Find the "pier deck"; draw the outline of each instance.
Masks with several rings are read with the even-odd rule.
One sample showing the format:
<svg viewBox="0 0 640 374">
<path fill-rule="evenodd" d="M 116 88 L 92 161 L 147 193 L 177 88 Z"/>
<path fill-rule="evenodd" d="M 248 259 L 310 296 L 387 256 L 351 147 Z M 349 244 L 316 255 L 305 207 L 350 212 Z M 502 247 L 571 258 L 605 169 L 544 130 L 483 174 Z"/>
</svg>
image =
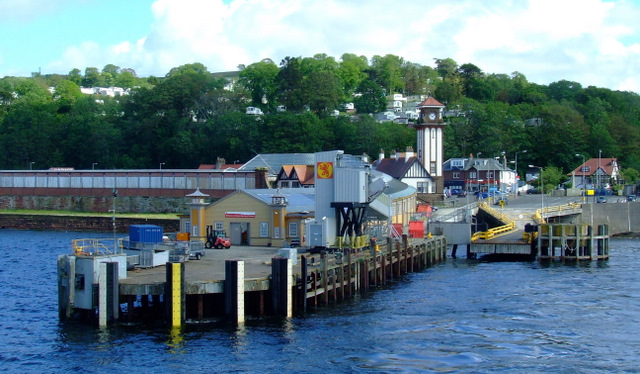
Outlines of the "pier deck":
<svg viewBox="0 0 640 374">
<path fill-rule="evenodd" d="M 79 314 L 89 319 L 99 316 L 99 324 L 104 325 L 113 320 L 132 322 L 137 320 L 168 321 L 174 326 L 179 326 L 186 321 L 205 321 L 222 317 L 234 323 L 243 323 L 245 315 L 290 317 L 295 313 L 303 313 L 310 307 L 332 303 L 350 297 L 356 293 L 366 292 L 373 286 L 382 285 L 409 272 L 418 271 L 445 260 L 447 250 L 446 239 L 442 237 L 409 240 L 405 234 L 402 241 L 389 239 L 383 246 L 373 242 L 370 246 L 358 249 L 350 248 L 328 250 L 318 254 L 299 253 L 293 258 L 293 251 L 280 248 L 236 246 L 228 250 L 207 250 L 206 255 L 199 260 L 166 263 L 159 266 L 126 271 L 126 278 L 120 277 L 124 254 L 94 255 L 84 251 L 71 255 L 61 255 L 58 259 L 59 312 L 62 321 Z"/>
</svg>

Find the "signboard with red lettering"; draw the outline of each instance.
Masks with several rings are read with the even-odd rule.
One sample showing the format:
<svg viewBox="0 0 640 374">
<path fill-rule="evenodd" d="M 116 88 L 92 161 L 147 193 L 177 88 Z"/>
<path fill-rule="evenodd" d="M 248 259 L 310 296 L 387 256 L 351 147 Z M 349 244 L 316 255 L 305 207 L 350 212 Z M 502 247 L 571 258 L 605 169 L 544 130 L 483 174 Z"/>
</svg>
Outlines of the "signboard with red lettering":
<svg viewBox="0 0 640 374">
<path fill-rule="evenodd" d="M 225 212 L 225 218 L 255 218 L 255 212 Z"/>
</svg>

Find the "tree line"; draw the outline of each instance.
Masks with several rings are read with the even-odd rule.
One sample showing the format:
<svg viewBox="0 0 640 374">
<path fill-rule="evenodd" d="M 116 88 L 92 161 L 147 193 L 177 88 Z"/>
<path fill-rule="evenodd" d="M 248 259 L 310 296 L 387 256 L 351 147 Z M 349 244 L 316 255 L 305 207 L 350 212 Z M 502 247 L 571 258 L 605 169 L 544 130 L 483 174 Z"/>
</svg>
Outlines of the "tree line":
<svg viewBox="0 0 640 374">
<path fill-rule="evenodd" d="M 376 122 L 370 114 L 386 110 L 388 94 L 399 93 L 406 95 L 430 95 L 446 105 L 445 158 L 482 154 L 484 158 L 505 154 L 511 161 L 517 152 L 521 171 L 528 164 L 554 167 L 566 174 L 582 163 L 582 157 L 617 157 L 622 168 L 640 170 L 640 99 L 636 93 L 616 91 L 563 80 L 544 85 L 529 82 L 522 73 L 500 74 L 486 73 L 471 63 L 459 65 L 452 59 L 435 59 L 433 67 L 407 61 L 394 54 L 369 58 L 346 53 L 338 60 L 323 53 L 311 57 L 287 57 L 278 63 L 268 59 L 240 66 L 236 72 L 211 73 L 201 62 L 175 67 L 163 77 L 137 77 L 135 71 L 110 64 L 102 68 L 73 69 L 66 75 L 48 75 L 34 74 L 30 77 L 5 77 L 0 80 L 0 169 L 48 168 L 61 166 L 77 168 L 130 169 L 157 168 L 161 162 L 167 168 L 195 168 L 204 163 L 214 163 L 217 157 L 243 163 L 259 153 L 313 152 L 340 148 L 347 153 L 377 155 L 381 148 L 388 152 L 416 145 L 415 130 L 402 124 Z M 81 94 L 80 87 L 115 86 L 130 89 L 129 95 L 114 97 Z M 355 104 L 356 114 L 332 116 L 333 111 L 350 102 Z M 246 106 L 260 107 L 266 113 L 261 116 L 245 115 Z"/>
</svg>

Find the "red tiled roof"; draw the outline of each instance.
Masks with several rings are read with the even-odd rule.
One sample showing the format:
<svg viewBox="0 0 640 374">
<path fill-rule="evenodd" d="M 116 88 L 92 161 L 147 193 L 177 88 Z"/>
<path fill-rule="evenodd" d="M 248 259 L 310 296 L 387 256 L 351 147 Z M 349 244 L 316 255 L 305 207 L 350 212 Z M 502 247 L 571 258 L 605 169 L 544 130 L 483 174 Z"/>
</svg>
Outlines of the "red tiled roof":
<svg viewBox="0 0 640 374">
<path fill-rule="evenodd" d="M 431 96 L 416 106 L 419 108 L 422 107 L 445 107 L 445 105 L 441 103 L 432 97 Z"/>
<path fill-rule="evenodd" d="M 572 175 L 574 172 L 576 176 L 588 176 L 592 175 L 597 171 L 599 166 L 607 175 L 612 175 L 614 170 L 614 163 L 618 163 L 616 158 L 591 158 L 567 175 Z M 583 167 L 589 168 L 583 171 Z"/>
<path fill-rule="evenodd" d="M 294 171 L 301 185 L 315 185 L 315 172 L 314 165 L 282 165 L 282 170 L 287 177 L 290 178 L 294 175 Z"/>
<path fill-rule="evenodd" d="M 231 168 L 234 169 L 238 169 L 244 164 L 222 164 L 219 170 L 223 170 Z M 213 164 L 201 164 L 198 168 L 198 169 L 209 170 L 215 170 L 217 165 Z"/>
</svg>

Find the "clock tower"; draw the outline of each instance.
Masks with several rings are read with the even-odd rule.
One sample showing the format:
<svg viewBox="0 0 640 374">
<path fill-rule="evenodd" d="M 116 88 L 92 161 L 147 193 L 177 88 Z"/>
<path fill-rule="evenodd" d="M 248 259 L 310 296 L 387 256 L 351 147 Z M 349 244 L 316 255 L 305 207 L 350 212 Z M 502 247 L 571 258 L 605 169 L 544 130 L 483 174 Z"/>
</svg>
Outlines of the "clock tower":
<svg viewBox="0 0 640 374">
<path fill-rule="evenodd" d="M 432 97 L 428 98 L 416 106 L 420 111 L 418 122 L 414 126 L 417 131 L 417 155 L 419 160 L 430 174 L 436 183 L 436 193 L 440 193 L 444 190 L 443 171 L 443 134 L 445 125 L 442 114 L 445 105 L 439 102 Z"/>
</svg>

